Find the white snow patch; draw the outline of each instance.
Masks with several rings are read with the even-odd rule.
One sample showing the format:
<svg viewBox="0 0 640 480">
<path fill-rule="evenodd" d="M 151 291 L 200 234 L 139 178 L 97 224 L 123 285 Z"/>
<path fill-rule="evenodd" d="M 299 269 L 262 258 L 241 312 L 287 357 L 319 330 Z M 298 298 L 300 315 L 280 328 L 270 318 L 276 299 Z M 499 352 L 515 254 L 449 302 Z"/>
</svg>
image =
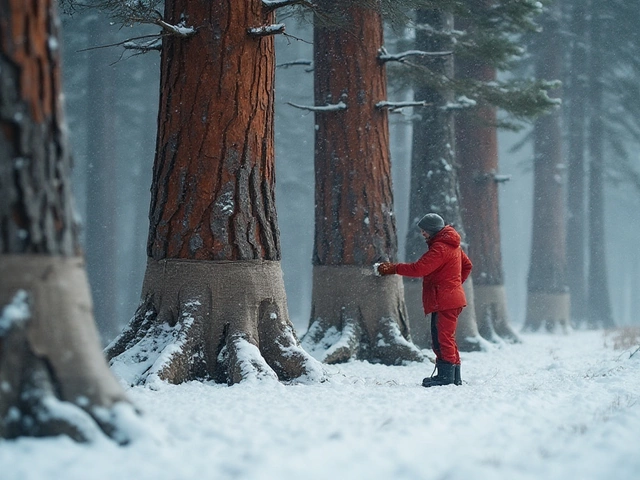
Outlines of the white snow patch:
<svg viewBox="0 0 640 480">
<path fill-rule="evenodd" d="M 568 335 L 522 334 L 523 343 L 482 352 L 462 353 L 462 385 L 424 389 L 419 383 L 431 373 L 432 365 L 413 362 L 405 366 L 388 366 L 357 361 L 326 367 L 331 379 L 324 383 L 284 385 L 277 382 L 242 383 L 229 387 L 209 382 L 190 382 L 179 385 L 163 384 L 156 390 L 140 387 L 128 387 L 129 397 L 146 412 L 144 421 L 167 433 L 150 441 L 145 437 L 123 448 L 108 440 L 79 445 L 66 438 L 24 438 L 0 442 L 0 462 L 3 480 L 40 480 L 44 479 L 87 480 L 134 479 L 139 480 L 266 479 L 356 479 L 541 480 L 583 480 L 636 479 L 640 470 L 638 435 L 640 426 L 640 353 L 630 357 L 632 351 L 616 351 L 604 345 L 602 331 L 578 331 Z M 127 426 L 135 422 L 123 415 L 122 420 Z"/>
</svg>

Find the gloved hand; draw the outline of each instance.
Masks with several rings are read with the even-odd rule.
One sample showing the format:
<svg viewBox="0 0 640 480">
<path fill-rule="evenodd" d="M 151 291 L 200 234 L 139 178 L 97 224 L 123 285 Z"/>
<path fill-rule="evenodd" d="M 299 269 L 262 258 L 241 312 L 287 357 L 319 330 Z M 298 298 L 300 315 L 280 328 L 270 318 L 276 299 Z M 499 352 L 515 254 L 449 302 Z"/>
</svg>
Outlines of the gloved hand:
<svg viewBox="0 0 640 480">
<path fill-rule="evenodd" d="M 396 268 L 397 264 L 388 262 L 383 262 L 378 265 L 378 271 L 379 275 L 383 276 L 387 275 L 396 274 Z"/>
</svg>

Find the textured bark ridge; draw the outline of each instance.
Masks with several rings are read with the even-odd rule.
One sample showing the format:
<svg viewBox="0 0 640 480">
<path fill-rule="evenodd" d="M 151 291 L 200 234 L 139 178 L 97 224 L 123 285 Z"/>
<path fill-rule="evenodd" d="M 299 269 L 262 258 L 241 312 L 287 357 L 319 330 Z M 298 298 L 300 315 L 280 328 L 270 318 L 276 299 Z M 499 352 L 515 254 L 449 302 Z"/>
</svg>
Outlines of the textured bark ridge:
<svg viewBox="0 0 640 480">
<path fill-rule="evenodd" d="M 92 308 L 83 259 L 79 258 L 38 255 L 1 255 L 2 272 L 0 279 L 0 303 L 4 308 L 0 321 L 0 382 L 2 394 L 0 398 L 0 437 L 12 438 L 23 435 L 44 436 L 65 434 L 79 441 L 91 440 L 99 436 L 101 430 L 121 442 L 128 442 L 128 435 L 119 426 L 120 420 L 134 411 L 122 389 L 111 373 L 102 354 L 97 331 L 91 317 Z"/>
<path fill-rule="evenodd" d="M 493 342 L 498 343 L 505 341 L 509 343 L 520 343 L 520 339 L 508 322 L 508 315 L 506 311 L 506 293 L 503 285 L 494 286 L 480 285 L 475 287 L 475 306 L 477 314 L 482 317 L 483 321 L 478 323 L 482 329 L 480 333 L 483 337 Z"/>
<path fill-rule="evenodd" d="M 413 342 L 421 348 L 432 348 L 431 323 L 431 316 L 425 316 L 422 306 L 422 280 L 404 277 L 405 298 L 411 324 L 411 334 Z M 476 315 L 473 307 L 475 299 L 473 281 L 471 277 L 463 285 L 468 306 L 464 308 L 458 319 L 456 331 L 456 342 L 459 350 L 465 352 L 490 350 L 491 344 L 480 335 L 476 321 Z M 417 296 L 418 301 L 414 300 Z"/>
<path fill-rule="evenodd" d="M 207 379 L 234 384 L 247 379 L 273 378 L 285 381 L 294 380 L 320 381 L 324 379 L 323 367 L 301 348 L 289 319 L 280 263 L 275 261 L 243 261 L 223 262 L 170 259 L 156 261 L 149 258 L 142 293 L 142 302 L 131 322 L 119 337 L 107 347 L 107 355 L 115 372 L 130 384 L 144 384 L 158 379 L 176 384 L 195 379 Z"/>
<path fill-rule="evenodd" d="M 315 266 L 313 270 L 313 297 L 312 314 L 309 328 L 303 339 L 303 346 L 316 358 L 326 363 L 340 363 L 355 359 L 359 359 L 391 365 L 397 365 L 410 361 L 423 361 L 424 357 L 418 348 L 411 343 L 406 311 L 401 277 L 393 275 L 384 277 L 375 276 L 371 267 L 345 266 Z"/>
</svg>

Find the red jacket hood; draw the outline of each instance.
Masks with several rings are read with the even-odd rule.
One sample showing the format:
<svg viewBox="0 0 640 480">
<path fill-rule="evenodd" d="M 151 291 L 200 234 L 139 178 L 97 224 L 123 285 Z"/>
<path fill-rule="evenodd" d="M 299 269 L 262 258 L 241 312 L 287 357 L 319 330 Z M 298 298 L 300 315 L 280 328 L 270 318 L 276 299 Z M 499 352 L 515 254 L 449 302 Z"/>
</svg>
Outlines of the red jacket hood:
<svg viewBox="0 0 640 480">
<path fill-rule="evenodd" d="M 453 247 L 459 247 L 461 242 L 461 238 L 457 231 L 451 226 L 446 226 L 441 230 L 436 235 L 429 239 L 428 244 L 430 246 L 437 242 L 442 242 L 452 246 Z"/>
</svg>

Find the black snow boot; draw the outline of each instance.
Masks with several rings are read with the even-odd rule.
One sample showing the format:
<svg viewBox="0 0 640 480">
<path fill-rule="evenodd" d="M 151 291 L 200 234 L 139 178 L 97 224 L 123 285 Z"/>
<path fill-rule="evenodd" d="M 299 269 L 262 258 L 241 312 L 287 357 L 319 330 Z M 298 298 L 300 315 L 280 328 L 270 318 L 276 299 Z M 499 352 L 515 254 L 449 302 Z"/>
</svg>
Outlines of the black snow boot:
<svg viewBox="0 0 640 480">
<path fill-rule="evenodd" d="M 460 364 L 455 364 L 454 367 L 454 384 L 458 386 L 463 384 L 462 383 L 461 376 Z"/>
<path fill-rule="evenodd" d="M 446 362 L 437 361 L 436 366 L 438 373 L 434 376 L 432 375 L 431 377 L 423 379 L 422 386 L 426 387 L 439 386 L 445 385 L 454 384 L 455 378 L 455 369 L 456 365 Z"/>
</svg>

